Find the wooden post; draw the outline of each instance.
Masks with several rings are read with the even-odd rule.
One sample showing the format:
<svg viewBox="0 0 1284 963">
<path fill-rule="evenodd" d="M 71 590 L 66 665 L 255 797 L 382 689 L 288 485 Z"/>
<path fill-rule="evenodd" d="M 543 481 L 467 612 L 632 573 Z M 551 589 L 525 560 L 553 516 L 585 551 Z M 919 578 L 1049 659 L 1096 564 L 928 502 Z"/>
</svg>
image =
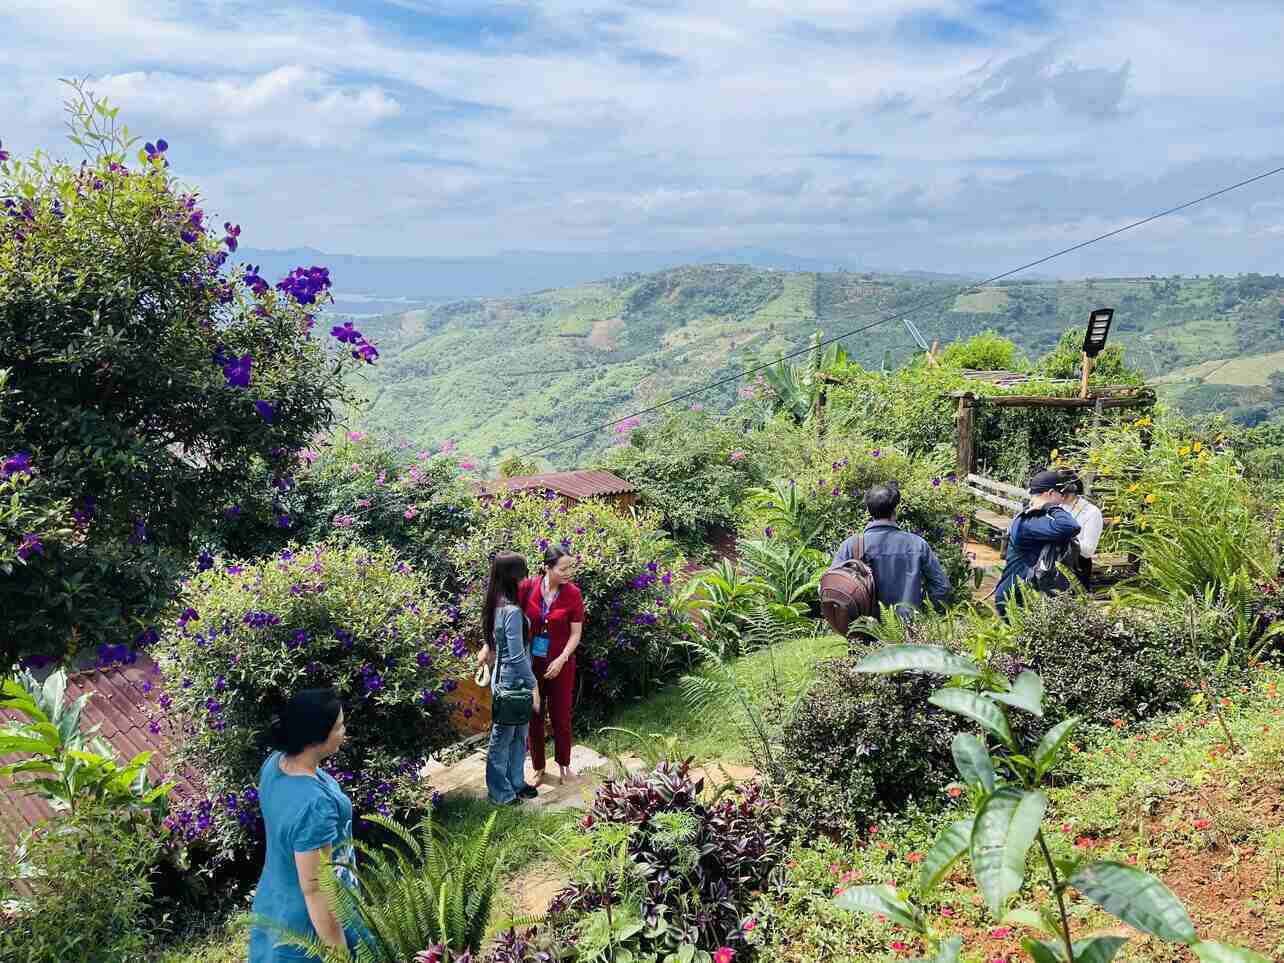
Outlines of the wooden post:
<svg viewBox="0 0 1284 963">
<path fill-rule="evenodd" d="M 939 340 L 934 339 L 927 354 L 927 362 L 929 367 L 940 367 L 936 357 L 939 349 Z"/>
<path fill-rule="evenodd" d="M 814 414 L 817 438 L 819 439 L 823 438 L 825 431 L 825 409 L 827 401 L 827 387 L 822 384 L 817 393 Z"/>
<path fill-rule="evenodd" d="M 975 400 L 971 395 L 960 396 L 957 419 L 958 433 L 958 470 L 960 479 L 965 479 L 968 474 L 975 473 L 974 424 Z"/>
<path fill-rule="evenodd" d="M 1082 356 L 1082 375 L 1081 388 L 1079 398 L 1084 399 L 1088 398 L 1089 386 L 1089 379 L 1093 361 L 1085 352 Z"/>
</svg>

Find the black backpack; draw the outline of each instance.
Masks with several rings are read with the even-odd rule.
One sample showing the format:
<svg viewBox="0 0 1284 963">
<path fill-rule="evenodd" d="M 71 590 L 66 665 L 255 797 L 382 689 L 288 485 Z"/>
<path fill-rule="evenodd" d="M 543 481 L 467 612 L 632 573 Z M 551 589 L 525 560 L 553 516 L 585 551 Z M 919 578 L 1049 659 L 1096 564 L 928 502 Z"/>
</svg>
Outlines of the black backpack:
<svg viewBox="0 0 1284 963">
<path fill-rule="evenodd" d="M 1037 591 L 1043 593 L 1049 593 L 1067 590 L 1070 586 L 1062 567 L 1072 573 L 1076 571 L 1080 561 L 1080 554 L 1077 539 L 1071 539 L 1067 544 L 1050 543 L 1044 546 L 1035 562 L 1023 580 Z M 1015 533 L 1018 521 L 1028 516 L 1045 513 L 1043 509 L 1027 510 L 1020 513 L 1014 521 L 1011 531 Z"/>
</svg>

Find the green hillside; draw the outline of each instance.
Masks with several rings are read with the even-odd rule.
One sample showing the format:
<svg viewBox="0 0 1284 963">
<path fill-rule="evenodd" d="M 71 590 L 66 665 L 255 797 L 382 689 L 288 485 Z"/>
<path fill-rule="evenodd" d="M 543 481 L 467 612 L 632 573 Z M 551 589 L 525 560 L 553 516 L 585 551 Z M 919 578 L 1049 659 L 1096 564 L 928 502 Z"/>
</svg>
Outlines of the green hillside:
<svg viewBox="0 0 1284 963">
<path fill-rule="evenodd" d="M 1108 278 L 1079 281 L 1014 281 L 955 294 L 966 281 L 878 274 L 793 272 L 729 265 L 702 265 L 620 277 L 517 297 L 470 300 L 363 321 L 361 326 L 379 343 L 383 358 L 368 374 L 369 424 L 427 445 L 451 438 L 473 459 L 486 465 L 512 453 L 529 451 L 806 344 L 816 329 L 829 335 L 853 329 L 929 299 L 938 302 L 910 316 L 926 337 L 947 343 L 989 329 L 998 330 L 1034 357 L 1052 348 L 1064 327 L 1081 325 L 1095 306 L 1117 308 L 1113 339 L 1126 344 L 1132 362 L 1154 377 L 1209 362 L 1284 350 L 1284 277 L 1264 276 L 1185 278 Z M 848 353 L 868 366 L 898 362 L 918 349 L 902 325 L 895 321 L 846 340 Z M 548 455 L 553 465 L 571 465 L 615 441 L 609 430 L 565 445 Z M 1194 383 L 1192 375 L 1169 391 L 1197 410 L 1207 409 L 1207 386 Z M 727 406 L 737 389 L 734 382 L 699 397 L 707 408 Z M 1228 388 L 1260 398 L 1265 380 L 1233 382 Z"/>
</svg>

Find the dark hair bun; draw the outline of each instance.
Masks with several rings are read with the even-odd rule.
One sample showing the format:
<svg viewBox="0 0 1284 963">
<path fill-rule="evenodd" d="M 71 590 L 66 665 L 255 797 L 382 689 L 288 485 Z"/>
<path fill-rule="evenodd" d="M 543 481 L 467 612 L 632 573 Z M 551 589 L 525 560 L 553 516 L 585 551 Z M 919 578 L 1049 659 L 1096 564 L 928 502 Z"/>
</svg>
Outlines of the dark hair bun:
<svg viewBox="0 0 1284 963">
<path fill-rule="evenodd" d="M 272 748 L 279 749 L 287 755 L 295 755 L 310 746 L 323 743 L 329 738 L 342 710 L 338 695 L 331 689 L 308 689 L 296 693 L 272 720 L 269 729 L 269 742 Z"/>
</svg>

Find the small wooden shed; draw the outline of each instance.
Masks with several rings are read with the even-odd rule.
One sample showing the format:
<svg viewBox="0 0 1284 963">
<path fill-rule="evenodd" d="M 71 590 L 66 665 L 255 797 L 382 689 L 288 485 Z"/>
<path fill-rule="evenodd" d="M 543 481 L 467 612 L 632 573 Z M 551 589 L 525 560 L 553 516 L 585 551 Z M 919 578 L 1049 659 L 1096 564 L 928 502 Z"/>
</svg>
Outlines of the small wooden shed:
<svg viewBox="0 0 1284 963">
<path fill-rule="evenodd" d="M 620 511 L 627 511 L 635 505 L 638 497 L 637 486 L 605 470 L 575 470 L 489 480 L 475 483 L 474 489 L 480 501 L 488 501 L 498 496 L 524 492 L 553 492 L 561 502 L 569 507 L 591 498 L 600 499 Z"/>
</svg>

